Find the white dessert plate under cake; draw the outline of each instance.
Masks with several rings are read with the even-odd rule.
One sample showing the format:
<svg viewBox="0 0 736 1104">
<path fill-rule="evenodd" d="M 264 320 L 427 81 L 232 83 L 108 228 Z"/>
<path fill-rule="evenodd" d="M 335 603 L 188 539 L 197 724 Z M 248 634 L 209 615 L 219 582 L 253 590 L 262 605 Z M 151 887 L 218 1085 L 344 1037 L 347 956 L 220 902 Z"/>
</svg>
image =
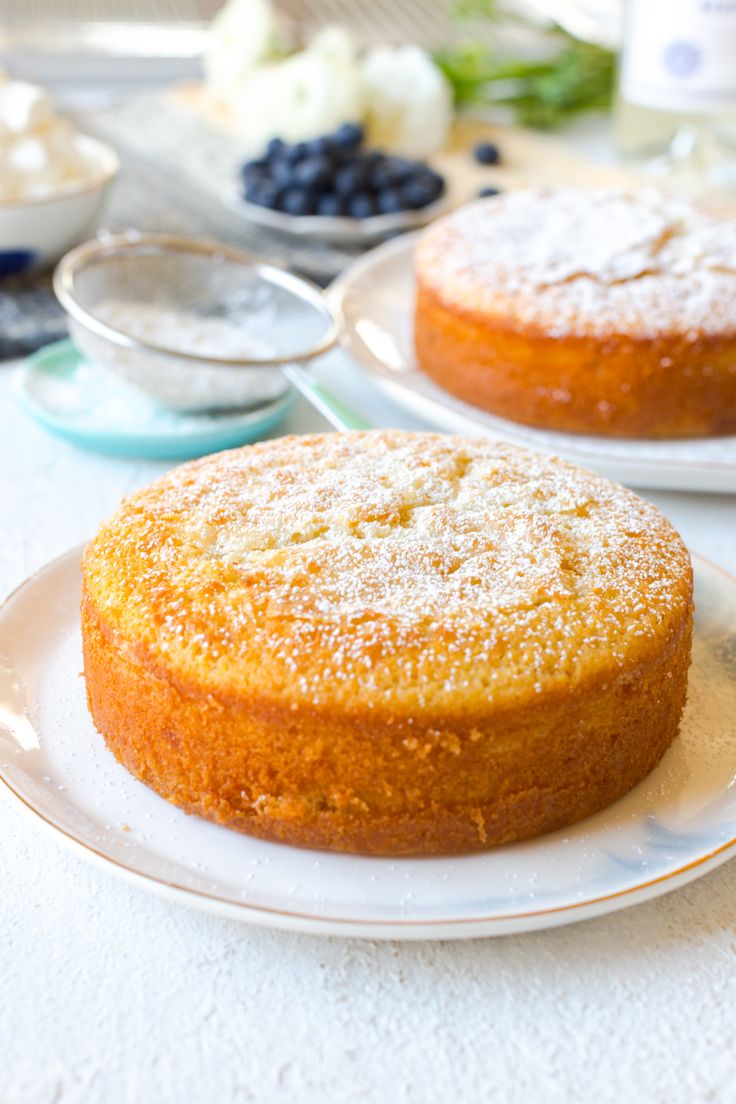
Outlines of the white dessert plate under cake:
<svg viewBox="0 0 736 1104">
<path fill-rule="evenodd" d="M 342 343 L 369 379 L 404 409 L 443 430 L 488 437 L 554 453 L 632 486 L 670 490 L 735 493 L 736 489 L 736 435 L 685 440 L 623 440 L 540 430 L 497 417 L 452 396 L 418 369 L 413 348 L 413 308 L 414 300 L 413 249 L 418 235 L 412 234 L 379 246 L 351 264 L 327 291 L 331 304 L 343 314 Z"/>
<path fill-rule="evenodd" d="M 62 843 L 105 870 L 171 900 L 260 925 L 321 934 L 399 939 L 466 938 L 528 931 L 582 920 L 656 897 L 707 873 L 736 852 L 736 580 L 704 561 L 696 560 L 696 630 L 688 699 L 680 734 L 655 771 L 620 802 L 566 830 L 482 854 L 443 858 L 370 858 L 308 851 L 256 840 L 184 814 L 135 780 L 115 760 L 96 731 L 86 708 L 79 621 L 80 549 L 74 549 L 30 578 L 0 607 L 0 777 L 3 791 Z"/>
</svg>

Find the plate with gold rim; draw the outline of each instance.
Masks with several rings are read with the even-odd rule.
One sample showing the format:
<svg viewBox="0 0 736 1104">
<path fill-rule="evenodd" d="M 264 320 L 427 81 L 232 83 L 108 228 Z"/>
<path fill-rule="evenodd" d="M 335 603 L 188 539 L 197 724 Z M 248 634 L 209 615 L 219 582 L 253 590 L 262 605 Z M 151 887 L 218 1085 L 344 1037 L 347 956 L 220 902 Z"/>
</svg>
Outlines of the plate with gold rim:
<svg viewBox="0 0 736 1104">
<path fill-rule="evenodd" d="M 634 487 L 718 493 L 736 493 L 736 435 L 678 440 L 624 440 L 541 430 L 497 417 L 449 394 L 418 368 L 413 348 L 413 315 L 415 295 L 413 253 L 417 238 L 416 232 L 379 246 L 351 263 L 327 290 L 330 303 L 343 317 L 341 343 L 368 379 L 402 408 L 442 430 L 508 442 L 553 453 Z"/>
<path fill-rule="evenodd" d="M 94 728 L 86 706 L 78 610 L 80 549 L 74 549 L 45 567 L 14 592 L 0 609 L 0 778 L 7 796 L 59 841 L 106 871 L 173 901 L 264 926 L 329 935 L 400 939 L 468 938 L 537 930 L 605 914 L 674 890 L 736 855 L 736 579 L 696 557 L 696 628 L 687 704 L 680 733 L 654 773 L 614 805 L 566 830 L 480 854 L 434 858 L 377 858 L 315 852 L 252 839 L 183 813 L 135 780 L 113 757 Z"/>
</svg>

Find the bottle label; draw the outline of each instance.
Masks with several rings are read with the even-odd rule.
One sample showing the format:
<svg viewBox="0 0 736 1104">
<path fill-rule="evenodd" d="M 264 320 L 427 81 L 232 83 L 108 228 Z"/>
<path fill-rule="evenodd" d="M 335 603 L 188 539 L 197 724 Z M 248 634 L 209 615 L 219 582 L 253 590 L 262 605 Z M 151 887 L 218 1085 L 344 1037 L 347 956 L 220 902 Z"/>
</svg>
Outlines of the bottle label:
<svg viewBox="0 0 736 1104">
<path fill-rule="evenodd" d="M 626 34 L 622 64 L 621 87 L 625 100 L 644 106 L 673 111 L 710 113 L 736 107 L 736 0 L 629 0 L 627 7 Z"/>
</svg>

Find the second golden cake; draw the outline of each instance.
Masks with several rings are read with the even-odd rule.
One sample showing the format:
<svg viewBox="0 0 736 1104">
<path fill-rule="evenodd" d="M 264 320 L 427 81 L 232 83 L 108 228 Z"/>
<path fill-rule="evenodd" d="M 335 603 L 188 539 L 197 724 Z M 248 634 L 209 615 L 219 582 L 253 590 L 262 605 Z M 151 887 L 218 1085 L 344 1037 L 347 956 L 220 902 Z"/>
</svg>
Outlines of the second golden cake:
<svg viewBox="0 0 736 1104">
<path fill-rule="evenodd" d="M 440 220 L 424 232 L 416 252 L 417 296 L 415 326 L 416 353 L 420 367 L 450 393 L 497 415 L 535 427 L 611 436 L 657 438 L 736 433 L 736 219 L 711 215 L 688 201 L 672 199 L 652 190 L 631 194 L 615 189 L 562 191 L 527 190 L 472 204 Z"/>
<path fill-rule="evenodd" d="M 91 713 L 112 752 L 135 776 L 187 811 L 256 836 L 311 847 L 379 854 L 462 852 L 537 835 L 583 818 L 622 796 L 653 768 L 676 735 L 686 691 L 693 614 L 690 560 L 676 532 L 654 507 L 619 486 L 550 457 L 489 442 L 422 433 L 376 432 L 283 438 L 185 464 L 125 501 L 88 547 L 84 556 L 82 614 L 85 675 Z"/>
</svg>

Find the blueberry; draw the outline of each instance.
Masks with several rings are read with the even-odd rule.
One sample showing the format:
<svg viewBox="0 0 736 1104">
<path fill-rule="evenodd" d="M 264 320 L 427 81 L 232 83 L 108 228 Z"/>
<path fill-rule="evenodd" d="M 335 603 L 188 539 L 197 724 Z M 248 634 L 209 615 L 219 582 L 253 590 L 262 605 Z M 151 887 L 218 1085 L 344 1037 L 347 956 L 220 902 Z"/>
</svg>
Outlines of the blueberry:
<svg viewBox="0 0 736 1104">
<path fill-rule="evenodd" d="M 264 182 L 246 191 L 246 198 L 254 204 L 265 208 L 276 209 L 279 194 L 278 190 L 274 184 Z"/>
<path fill-rule="evenodd" d="M 332 168 L 330 161 L 325 155 L 319 156 L 308 156 L 294 167 L 294 180 L 300 184 L 312 187 L 318 187 L 327 183 L 330 179 Z"/>
<path fill-rule="evenodd" d="M 248 174 L 243 179 L 243 190 L 246 198 L 250 199 L 252 193 L 256 192 L 265 184 L 271 184 L 267 176 L 262 170 Z"/>
<path fill-rule="evenodd" d="M 481 142 L 476 145 L 473 152 L 475 158 L 479 163 L 487 165 L 495 165 L 500 163 L 501 157 L 499 148 L 491 142 Z"/>
<path fill-rule="evenodd" d="M 397 188 L 386 188 L 379 192 L 377 197 L 376 204 L 378 211 L 383 214 L 390 214 L 397 213 L 405 209 L 405 202 L 402 194 Z"/>
<path fill-rule="evenodd" d="M 376 212 L 376 207 L 374 199 L 368 192 L 358 192 L 349 198 L 347 205 L 348 213 L 351 217 L 361 219 L 373 216 Z"/>
<path fill-rule="evenodd" d="M 270 166 L 270 176 L 273 183 L 282 188 L 287 188 L 293 184 L 295 176 L 295 169 L 283 156 L 273 160 Z"/>
<path fill-rule="evenodd" d="M 315 209 L 315 204 L 313 196 L 308 190 L 295 188 L 291 188 L 283 194 L 279 203 L 279 209 L 288 214 L 296 216 L 301 216 L 313 214 Z"/>
<path fill-rule="evenodd" d="M 363 164 L 355 161 L 338 167 L 335 171 L 332 186 L 336 194 L 343 197 L 348 197 L 354 194 L 363 187 L 367 174 Z"/>
<path fill-rule="evenodd" d="M 432 203 L 435 197 L 432 193 L 432 191 L 423 180 L 414 179 L 406 183 L 403 189 L 403 194 L 406 206 L 413 209 L 417 209 L 427 206 Z"/>
<path fill-rule="evenodd" d="M 318 215 L 330 217 L 343 216 L 346 212 L 346 206 L 344 198 L 332 192 L 327 192 L 318 199 L 316 209 Z"/>
<path fill-rule="evenodd" d="M 390 187 L 398 182 L 396 174 L 389 160 L 388 159 L 377 164 L 370 172 L 368 176 L 368 184 L 373 191 L 379 192 Z"/>
<path fill-rule="evenodd" d="M 332 149 L 332 140 L 327 136 L 322 136 L 313 139 L 305 143 L 307 156 L 322 156 L 329 155 Z"/>
<path fill-rule="evenodd" d="M 421 169 L 416 171 L 411 179 L 431 196 L 431 202 L 437 199 L 445 192 L 445 182 L 443 177 L 426 166 L 422 166 Z"/>
<path fill-rule="evenodd" d="M 289 164 L 293 165 L 302 160 L 307 154 L 307 142 L 301 141 L 285 147 L 282 154 L 284 160 Z"/>
<path fill-rule="evenodd" d="M 364 139 L 364 130 L 359 124 L 351 123 L 344 123 L 336 130 L 332 136 L 332 142 L 337 146 L 347 150 L 357 149 L 362 143 Z"/>
<path fill-rule="evenodd" d="M 394 183 L 402 183 L 409 179 L 415 171 L 416 163 L 408 159 L 399 157 L 393 157 L 389 159 L 390 163 L 390 169 Z"/>
<path fill-rule="evenodd" d="M 253 198 L 260 193 L 264 186 L 270 187 L 270 184 L 260 176 L 247 179 L 244 183 L 244 194 L 246 199 L 253 202 L 257 201 Z"/>
<path fill-rule="evenodd" d="M 269 160 L 278 155 L 284 150 L 286 143 L 280 137 L 274 137 L 269 140 L 266 147 L 266 156 Z"/>
<path fill-rule="evenodd" d="M 487 186 L 480 189 L 478 193 L 478 198 L 484 198 L 496 196 L 500 194 L 500 189 L 491 186 Z"/>
<path fill-rule="evenodd" d="M 266 168 L 266 162 L 262 159 L 253 159 L 245 162 L 241 167 L 240 171 L 242 178 L 246 181 L 263 175 Z"/>
</svg>

